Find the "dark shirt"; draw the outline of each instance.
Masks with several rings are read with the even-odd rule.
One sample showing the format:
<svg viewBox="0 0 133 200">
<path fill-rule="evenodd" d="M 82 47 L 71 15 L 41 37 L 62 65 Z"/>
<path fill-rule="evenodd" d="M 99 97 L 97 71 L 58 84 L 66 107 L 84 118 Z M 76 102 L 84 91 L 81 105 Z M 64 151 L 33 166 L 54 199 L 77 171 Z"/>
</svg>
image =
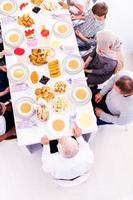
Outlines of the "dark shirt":
<svg viewBox="0 0 133 200">
<path fill-rule="evenodd" d="M 88 78 L 87 83 L 90 84 L 100 84 L 104 82 L 110 78 L 114 72 L 117 64 L 117 60 L 116 60 L 102 56 L 96 53 L 96 50 L 93 51 L 93 52 L 88 55 L 91 56 L 93 58 L 91 62 L 88 67 L 88 69 L 92 69 L 92 73 L 86 73 L 86 75 Z"/>
<path fill-rule="evenodd" d="M 5 72 L 0 71 L 0 92 L 3 92 L 8 86 L 9 88 L 9 85 L 7 75 Z M 4 102 L 3 103 L 9 100 L 10 98 L 10 94 L 6 94 L 6 95 L 0 97 L 0 102 Z"/>
</svg>

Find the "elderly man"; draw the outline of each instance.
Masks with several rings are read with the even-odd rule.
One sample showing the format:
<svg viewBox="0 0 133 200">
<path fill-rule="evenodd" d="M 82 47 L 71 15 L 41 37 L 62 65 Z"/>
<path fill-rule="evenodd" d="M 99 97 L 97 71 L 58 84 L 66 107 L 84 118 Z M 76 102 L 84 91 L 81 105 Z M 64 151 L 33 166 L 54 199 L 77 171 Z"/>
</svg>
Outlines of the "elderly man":
<svg viewBox="0 0 133 200">
<path fill-rule="evenodd" d="M 96 113 L 98 126 L 99 125 L 108 124 L 115 124 L 122 125 L 127 124 L 133 121 L 133 72 L 127 71 L 122 71 L 114 75 L 114 77 L 110 79 L 108 83 L 104 86 L 102 90 L 93 91 L 93 96 L 92 103 Z"/>
<path fill-rule="evenodd" d="M 72 180 L 77 178 L 88 172 L 92 163 L 93 163 L 93 154 L 89 147 L 88 143 L 84 141 L 83 137 L 81 135 L 81 131 L 79 128 L 75 128 L 74 130 L 73 128 L 73 134 L 75 138 L 75 139 L 71 137 L 63 137 L 58 140 L 58 144 L 57 146 L 58 152 L 54 153 L 50 153 L 49 141 L 47 137 L 42 138 L 41 142 L 45 145 L 44 146 L 42 155 L 43 169 L 45 172 L 50 173 L 53 177 L 57 179 L 68 180 Z"/>
</svg>

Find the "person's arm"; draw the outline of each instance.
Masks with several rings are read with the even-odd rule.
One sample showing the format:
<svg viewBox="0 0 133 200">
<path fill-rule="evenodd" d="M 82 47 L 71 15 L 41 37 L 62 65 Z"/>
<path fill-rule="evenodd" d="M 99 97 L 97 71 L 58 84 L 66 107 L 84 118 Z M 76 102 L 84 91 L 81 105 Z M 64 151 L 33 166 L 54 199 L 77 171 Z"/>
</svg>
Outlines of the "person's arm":
<svg viewBox="0 0 133 200">
<path fill-rule="evenodd" d="M 74 3 L 73 6 L 78 9 L 78 14 L 83 14 L 84 13 L 83 8 L 84 7 L 80 4 L 76 3 Z"/>
<path fill-rule="evenodd" d="M 9 131 L 1 135 L 0 136 L 0 142 L 8 138 L 13 135 L 15 135 L 16 129 L 15 131 L 15 127 L 12 127 Z"/>
<path fill-rule="evenodd" d="M 0 97 L 1 97 L 9 93 L 10 91 L 9 87 L 7 87 L 4 91 L 0 92 Z"/>
<path fill-rule="evenodd" d="M 117 116 L 113 115 L 103 112 L 102 111 L 100 118 L 102 120 L 106 122 L 112 123 L 115 124 L 122 125 L 127 123 L 131 121 L 133 117 L 132 118 L 132 113 L 128 113 L 124 112 L 119 114 L 121 115 Z"/>
<path fill-rule="evenodd" d="M 72 20 L 85 20 L 85 15 L 76 15 L 72 14 L 71 17 Z"/>
<path fill-rule="evenodd" d="M 52 165 L 52 161 L 54 156 L 55 155 L 50 153 L 50 149 L 49 140 L 47 136 L 44 136 L 41 140 L 41 142 L 43 145 L 42 159 L 41 157 L 42 161 L 43 167 L 42 165 L 43 170 L 47 173 L 50 173 L 53 166 Z"/>
<path fill-rule="evenodd" d="M 0 67 L 0 71 L 7 72 L 7 69 L 5 65 L 1 66 Z"/>
<path fill-rule="evenodd" d="M 100 75 L 105 75 L 109 73 L 109 72 L 113 72 L 116 66 L 115 62 L 114 64 L 112 63 L 111 65 L 110 63 L 106 64 L 108 63 L 104 64 L 105 65 L 101 68 L 97 69 L 92 69 L 91 73 L 93 74 Z"/>
<path fill-rule="evenodd" d="M 89 38 L 83 35 L 79 30 L 75 30 L 75 33 L 78 38 L 85 42 L 88 42 Z"/>
<path fill-rule="evenodd" d="M 114 75 L 107 83 L 100 91 L 100 94 L 104 95 L 103 96 L 109 92 L 113 87 L 114 83 L 115 85 L 116 79 L 116 75 Z"/>
<path fill-rule="evenodd" d="M 95 47 L 91 53 L 90 52 L 86 60 L 85 59 L 84 68 L 85 69 L 88 67 L 89 67 L 89 65 L 96 53 L 96 49 Z M 85 70 L 85 71 L 86 71 L 87 70 Z"/>
</svg>

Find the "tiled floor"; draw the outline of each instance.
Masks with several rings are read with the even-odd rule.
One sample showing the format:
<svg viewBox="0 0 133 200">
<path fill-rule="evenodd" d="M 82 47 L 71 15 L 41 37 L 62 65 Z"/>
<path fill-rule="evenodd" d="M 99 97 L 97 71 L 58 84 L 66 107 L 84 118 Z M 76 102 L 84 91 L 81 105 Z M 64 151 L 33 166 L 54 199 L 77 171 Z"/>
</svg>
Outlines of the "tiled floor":
<svg viewBox="0 0 133 200">
<path fill-rule="evenodd" d="M 126 126 L 106 126 L 100 127 L 94 139 L 90 141 L 90 145 L 94 153 L 95 157 L 95 161 L 88 182 L 76 187 L 72 188 L 65 189 L 55 185 L 49 176 L 44 174 L 41 168 L 41 150 L 36 152 L 31 155 L 24 153 L 17 145 L 17 141 L 5 141 L 0 144 L 0 200 L 51 200 L 55 199 L 62 200 L 79 200 L 83 199 L 90 200 L 133 200 L 133 131 L 133 124 Z M 125 68 L 133 70 L 133 61 L 132 44 L 133 40 L 128 43 L 129 37 L 127 40 L 125 51 L 129 53 L 125 53 L 126 63 Z M 113 3 L 111 5 L 114 10 L 114 15 L 115 13 L 116 5 L 112 2 L 116 2 L 115 0 L 106 0 Z M 119 29 L 122 30 L 122 25 Z M 120 3 L 120 0 L 116 0 L 118 2 Z M 116 23 L 116 20 L 113 21 Z M 123 29 L 124 32 L 124 26 Z"/>
</svg>

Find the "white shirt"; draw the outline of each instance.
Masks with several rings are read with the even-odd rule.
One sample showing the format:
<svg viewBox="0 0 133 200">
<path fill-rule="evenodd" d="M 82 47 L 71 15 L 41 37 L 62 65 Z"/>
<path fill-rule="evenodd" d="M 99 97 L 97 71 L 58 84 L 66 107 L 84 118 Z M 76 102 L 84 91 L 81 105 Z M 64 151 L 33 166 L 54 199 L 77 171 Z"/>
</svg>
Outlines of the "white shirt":
<svg viewBox="0 0 133 200">
<path fill-rule="evenodd" d="M 6 129 L 6 122 L 4 116 L 0 116 L 0 135 L 3 135 L 5 133 Z"/>
<path fill-rule="evenodd" d="M 54 178 L 59 179 L 72 179 L 77 177 L 80 176 L 85 173 L 89 170 L 91 165 L 93 162 L 93 153 L 90 149 L 88 143 L 84 141 L 84 140 L 81 135 L 77 140 L 79 144 L 79 151 L 77 155 L 72 158 L 65 158 L 61 156 L 58 152 L 53 154 L 50 153 L 50 150 L 49 145 L 44 145 L 42 156 L 43 168 L 44 171 L 51 174 Z"/>
</svg>

